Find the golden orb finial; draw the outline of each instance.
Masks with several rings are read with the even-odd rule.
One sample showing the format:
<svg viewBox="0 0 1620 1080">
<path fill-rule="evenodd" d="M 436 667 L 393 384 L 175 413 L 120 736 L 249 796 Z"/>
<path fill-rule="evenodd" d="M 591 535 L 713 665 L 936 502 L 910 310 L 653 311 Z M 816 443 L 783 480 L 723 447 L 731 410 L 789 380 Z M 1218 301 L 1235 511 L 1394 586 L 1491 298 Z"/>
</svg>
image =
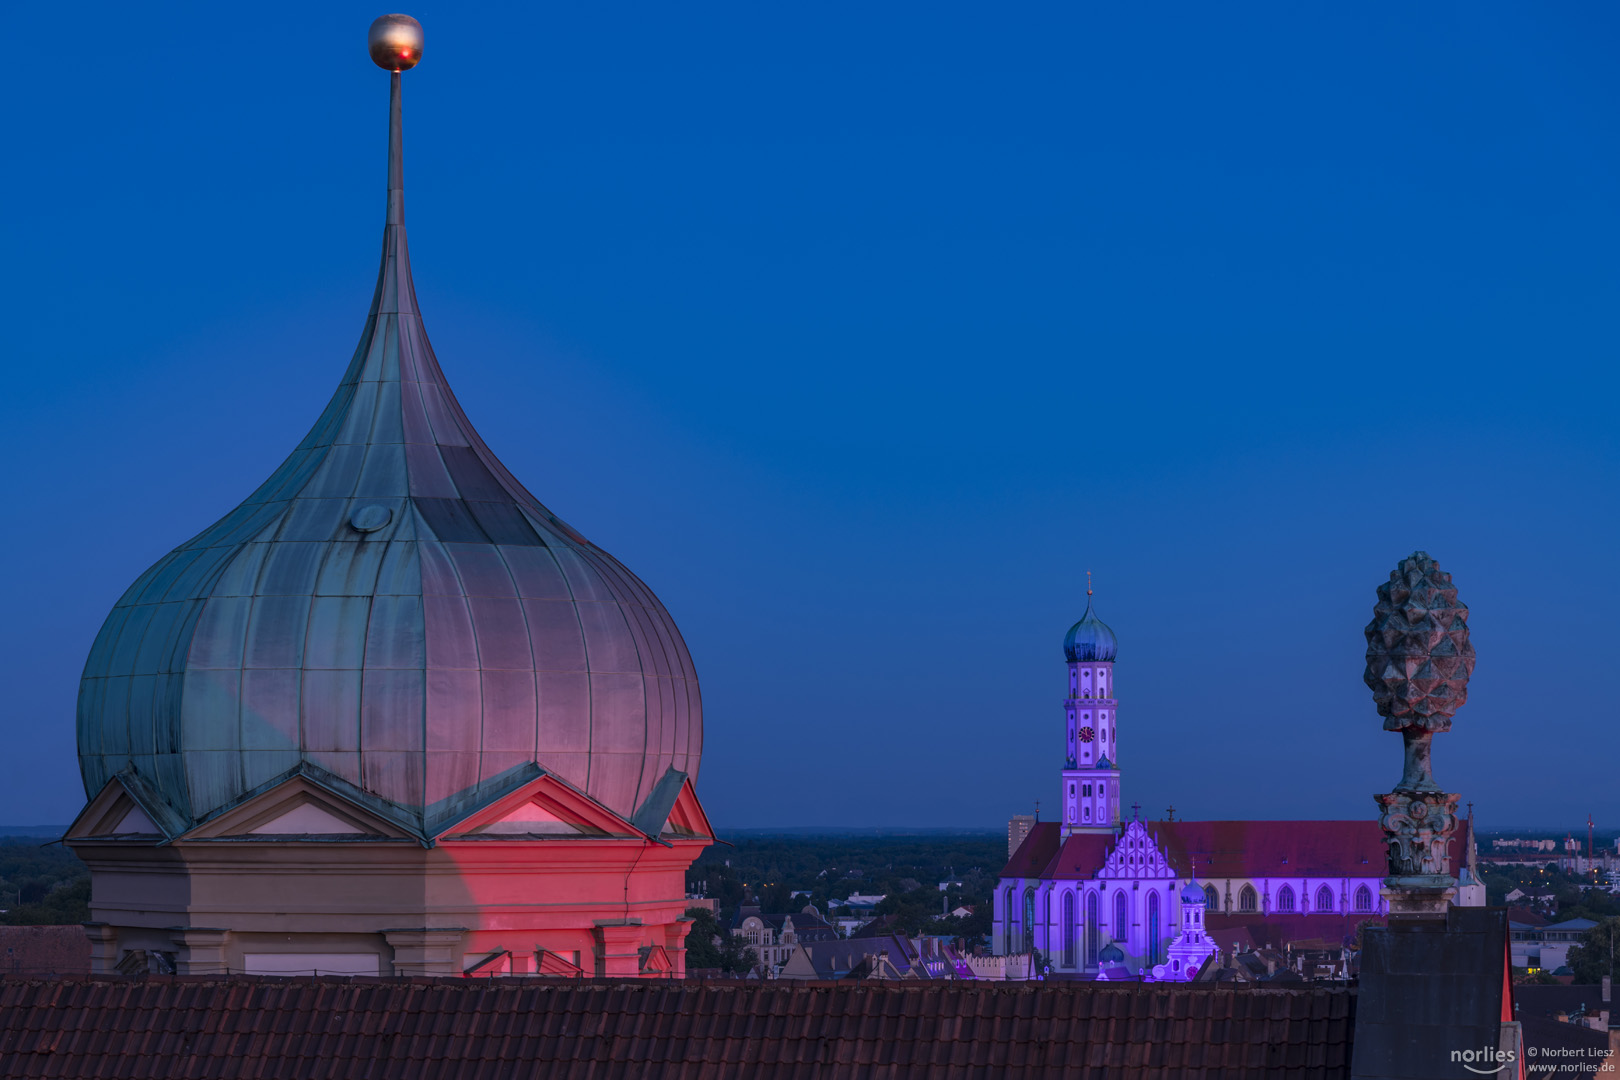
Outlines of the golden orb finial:
<svg viewBox="0 0 1620 1080">
<path fill-rule="evenodd" d="M 388 14 L 377 18 L 370 27 L 368 42 L 370 56 L 377 65 L 392 72 L 399 72 L 413 67 L 421 60 L 424 38 L 422 26 L 416 19 L 404 14 Z"/>
</svg>

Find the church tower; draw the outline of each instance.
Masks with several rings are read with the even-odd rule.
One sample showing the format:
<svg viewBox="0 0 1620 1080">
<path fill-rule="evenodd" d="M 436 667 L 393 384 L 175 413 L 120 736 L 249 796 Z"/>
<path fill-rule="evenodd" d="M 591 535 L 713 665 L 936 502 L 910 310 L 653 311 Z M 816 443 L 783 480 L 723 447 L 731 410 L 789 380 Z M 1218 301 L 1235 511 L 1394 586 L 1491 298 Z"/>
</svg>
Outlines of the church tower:
<svg viewBox="0 0 1620 1080">
<path fill-rule="evenodd" d="M 1114 833 L 1121 820 L 1120 770 L 1117 743 L 1117 712 L 1113 668 L 1117 650 L 1115 633 L 1094 614 L 1091 588 L 1087 589 L 1088 602 L 1084 615 L 1067 633 L 1065 645 L 1070 690 L 1064 704 L 1066 723 L 1066 758 L 1062 778 L 1062 835 L 1077 833 Z"/>
</svg>

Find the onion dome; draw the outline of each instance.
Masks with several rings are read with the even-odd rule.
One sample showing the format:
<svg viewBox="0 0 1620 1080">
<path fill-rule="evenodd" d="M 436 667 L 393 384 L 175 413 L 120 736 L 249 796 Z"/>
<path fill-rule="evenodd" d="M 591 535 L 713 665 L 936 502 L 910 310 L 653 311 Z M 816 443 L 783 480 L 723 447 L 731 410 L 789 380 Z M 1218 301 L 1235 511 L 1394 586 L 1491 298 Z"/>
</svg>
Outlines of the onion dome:
<svg viewBox="0 0 1620 1080">
<path fill-rule="evenodd" d="M 77 717 L 79 764 L 88 797 L 116 776 L 142 795 L 171 837 L 298 773 L 361 801 L 423 839 L 541 773 L 551 772 L 627 819 L 669 773 L 697 774 L 702 738 L 700 694 L 691 658 L 676 625 L 652 591 L 622 564 L 554 515 L 513 477 L 480 438 L 452 393 L 423 328 L 412 281 L 404 226 L 399 72 L 412 59 L 393 66 L 387 211 L 379 277 L 358 349 L 316 424 L 276 471 L 240 505 L 147 570 L 118 601 L 96 638 L 82 676 Z"/>
<path fill-rule="evenodd" d="M 1101 964 L 1122 964 L 1125 958 L 1123 951 L 1116 944 L 1111 942 L 1100 951 L 1098 955 Z"/>
<path fill-rule="evenodd" d="M 1203 889 L 1193 881 L 1189 881 L 1179 892 L 1182 903 L 1202 905 L 1207 904 L 1208 897 Z"/>
<path fill-rule="evenodd" d="M 1081 619 L 1069 629 L 1065 639 L 1064 647 L 1066 659 L 1070 662 L 1094 661 L 1111 662 L 1115 660 L 1117 649 L 1117 641 L 1113 631 L 1094 614 L 1090 590 L 1088 590 L 1087 608 Z"/>
</svg>

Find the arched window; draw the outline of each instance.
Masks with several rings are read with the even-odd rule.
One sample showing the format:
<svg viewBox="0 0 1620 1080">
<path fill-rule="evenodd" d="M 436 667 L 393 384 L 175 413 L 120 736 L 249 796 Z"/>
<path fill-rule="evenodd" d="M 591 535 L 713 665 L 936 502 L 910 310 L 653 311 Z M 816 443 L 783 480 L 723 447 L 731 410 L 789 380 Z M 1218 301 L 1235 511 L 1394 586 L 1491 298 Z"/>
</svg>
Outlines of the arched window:
<svg viewBox="0 0 1620 1080">
<path fill-rule="evenodd" d="M 1089 892 L 1086 898 L 1085 959 L 1086 965 L 1094 967 L 1097 963 L 1099 949 L 1098 908 L 1097 893 Z"/>
<path fill-rule="evenodd" d="M 1372 911 L 1372 894 L 1366 885 L 1360 885 L 1356 891 L 1355 896 L 1355 911 L 1364 913 Z"/>
<path fill-rule="evenodd" d="M 1070 968 L 1076 967 L 1076 938 L 1077 934 L 1075 894 L 1071 892 L 1065 892 L 1062 903 L 1063 931 L 1063 966 Z"/>
<path fill-rule="evenodd" d="M 1128 949 L 1128 925 L 1127 898 L 1124 889 L 1115 891 L 1114 898 L 1114 919 L 1111 929 L 1113 939 L 1124 949 Z"/>
<path fill-rule="evenodd" d="M 1023 899 L 1023 920 L 1022 951 L 1026 953 L 1034 952 L 1035 899 L 1033 890 L 1026 890 Z"/>
<path fill-rule="evenodd" d="M 1333 892 L 1327 885 L 1322 885 L 1316 893 L 1316 910 L 1320 912 L 1331 912 L 1335 907 Z"/>
<path fill-rule="evenodd" d="M 1016 933 L 1015 929 L 1016 923 L 1014 908 L 1014 890 L 1010 886 L 1005 892 L 1003 907 L 1004 911 L 1004 954 L 1013 954 L 1015 947 Z"/>
<path fill-rule="evenodd" d="M 1219 895 L 1213 884 L 1205 885 L 1206 908 L 1212 911 L 1219 910 L 1219 906 L 1220 900 Z"/>
<path fill-rule="evenodd" d="M 1161 959 L 1159 955 L 1159 898 L 1156 890 L 1148 893 L 1147 904 L 1147 917 L 1146 964 L 1150 966 L 1158 964 Z"/>
<path fill-rule="evenodd" d="M 1246 884 L 1240 892 L 1238 907 L 1240 911 L 1249 912 L 1257 911 L 1258 905 L 1258 895 L 1251 885 Z"/>
<path fill-rule="evenodd" d="M 1282 912 L 1293 912 L 1295 908 L 1295 894 L 1291 887 L 1284 885 L 1277 895 L 1277 911 Z"/>
</svg>

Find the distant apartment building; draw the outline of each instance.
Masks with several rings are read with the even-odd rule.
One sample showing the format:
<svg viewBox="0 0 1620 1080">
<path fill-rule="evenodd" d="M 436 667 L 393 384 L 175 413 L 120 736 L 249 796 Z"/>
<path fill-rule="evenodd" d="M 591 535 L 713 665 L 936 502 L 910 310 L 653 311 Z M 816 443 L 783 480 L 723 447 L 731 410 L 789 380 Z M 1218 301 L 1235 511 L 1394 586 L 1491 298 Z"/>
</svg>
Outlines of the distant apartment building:
<svg viewBox="0 0 1620 1080">
<path fill-rule="evenodd" d="M 874 920 L 876 905 L 885 899 L 885 894 L 866 895 L 860 894 L 853 894 L 841 901 L 835 900 L 829 901 L 829 918 L 831 923 L 842 937 L 852 937 Z"/>
<path fill-rule="evenodd" d="M 1566 967 L 1569 948 L 1580 943 L 1583 936 L 1597 924 L 1592 920 L 1575 918 L 1552 924 L 1535 925 L 1510 919 L 1510 946 L 1512 966 L 1533 971 L 1542 971 L 1557 974 Z"/>
<path fill-rule="evenodd" d="M 755 967 L 766 974 L 774 976 L 800 944 L 836 940 L 839 933 L 811 906 L 793 914 L 763 914 L 758 906 L 745 906 L 739 908 L 730 932 L 747 940 L 755 956 Z"/>
<path fill-rule="evenodd" d="M 1034 815 L 1014 815 L 1008 822 L 1008 858 L 1011 859 L 1035 825 L 1036 819 Z"/>
<path fill-rule="evenodd" d="M 1498 852 L 1542 851 L 1551 852 L 1556 850 L 1556 841 L 1551 839 L 1496 838 L 1492 842 L 1492 850 Z"/>
</svg>

